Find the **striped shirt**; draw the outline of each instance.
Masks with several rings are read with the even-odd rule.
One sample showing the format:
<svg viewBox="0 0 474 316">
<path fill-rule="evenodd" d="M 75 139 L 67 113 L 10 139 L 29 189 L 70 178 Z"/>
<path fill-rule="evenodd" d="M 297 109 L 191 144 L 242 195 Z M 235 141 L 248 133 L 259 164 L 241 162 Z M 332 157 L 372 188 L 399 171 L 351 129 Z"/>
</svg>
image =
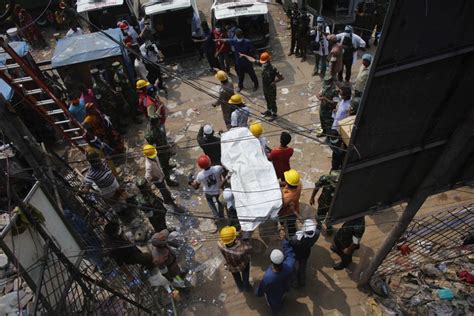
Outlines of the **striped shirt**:
<svg viewBox="0 0 474 316">
<path fill-rule="evenodd" d="M 102 164 L 99 168 L 95 168 L 91 166 L 91 167 L 86 175 L 84 180 L 84 184 L 90 186 L 94 183 L 101 189 L 109 187 L 113 185 L 116 180 L 110 169 L 108 168 L 106 164 Z"/>
</svg>

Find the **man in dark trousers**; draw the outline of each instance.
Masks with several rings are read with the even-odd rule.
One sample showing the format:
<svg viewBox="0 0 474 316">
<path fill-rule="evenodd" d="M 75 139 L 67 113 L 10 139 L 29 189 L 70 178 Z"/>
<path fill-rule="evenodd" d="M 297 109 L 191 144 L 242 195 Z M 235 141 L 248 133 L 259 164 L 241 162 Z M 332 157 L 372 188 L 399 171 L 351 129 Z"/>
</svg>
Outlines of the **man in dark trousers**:
<svg viewBox="0 0 474 316">
<path fill-rule="evenodd" d="M 338 176 L 340 173 L 333 171 L 330 174 L 322 175 L 316 183 L 311 196 L 309 204 L 314 206 L 315 202 L 315 197 L 318 192 L 322 187 L 322 191 L 318 199 L 318 207 L 316 219 L 317 221 L 317 228 L 319 232 L 322 228 L 322 224 L 325 220 L 334 194 Z M 326 231 L 327 235 L 332 235 L 333 231 L 333 227 L 326 224 Z"/>
<path fill-rule="evenodd" d="M 277 116 L 276 93 L 277 91 L 276 84 L 284 79 L 283 75 L 270 63 L 270 56 L 268 52 L 263 52 L 260 56 L 259 61 L 250 56 L 241 53 L 241 56 L 258 65 L 262 67 L 262 82 L 264 95 L 267 105 L 267 110 L 261 114 L 265 117 L 269 117 L 269 121 L 275 120 Z"/>
<path fill-rule="evenodd" d="M 212 165 L 221 165 L 221 148 L 220 137 L 214 136 L 214 131 L 211 125 L 207 124 L 203 126 L 202 125 L 199 131 L 197 136 L 197 140 L 199 145 L 203 151 L 211 160 Z"/>
<path fill-rule="evenodd" d="M 251 41 L 243 37 L 243 32 L 240 28 L 235 31 L 235 38 L 229 39 L 221 39 L 219 40 L 227 42 L 234 48 L 234 52 L 236 60 L 236 66 L 239 80 L 238 84 L 238 88 L 235 90 L 238 92 L 244 88 L 244 80 L 245 74 L 249 75 L 254 84 L 253 91 L 257 91 L 259 86 L 258 80 L 253 67 L 252 63 L 244 57 L 241 56 L 241 54 L 247 55 L 251 55 L 255 56 L 255 50 L 253 45 Z"/>
<path fill-rule="evenodd" d="M 349 266 L 352 261 L 352 256 L 355 250 L 360 248 L 360 241 L 365 231 L 365 220 L 363 216 L 362 217 L 345 222 L 341 228 L 339 229 L 334 237 L 334 244 L 330 248 L 331 250 L 341 257 L 341 262 L 340 262 L 334 266 L 334 270 L 341 270 Z"/>
<path fill-rule="evenodd" d="M 308 16 L 307 13 L 306 7 L 302 7 L 300 17 L 299 15 L 298 28 L 298 49 L 300 52 L 301 61 L 303 62 L 306 61 L 306 52 L 308 44 L 309 26 L 310 21 Z"/>
<path fill-rule="evenodd" d="M 303 225 L 303 229 L 296 232 L 295 236 L 290 240 L 290 243 L 294 249 L 297 268 L 296 272 L 297 276 L 297 283 L 298 287 L 304 287 L 306 284 L 306 274 L 307 262 L 311 253 L 311 249 L 319 237 L 320 232 L 315 223 L 312 219 L 306 219 Z"/>
<path fill-rule="evenodd" d="M 290 20 L 291 36 L 291 42 L 290 51 L 288 55 L 289 56 L 293 55 L 295 52 L 295 48 L 298 55 L 299 53 L 297 49 L 298 47 L 297 42 L 298 34 L 299 16 L 298 3 L 294 1 L 293 5 L 293 9 L 289 10 L 288 15 Z"/>
</svg>

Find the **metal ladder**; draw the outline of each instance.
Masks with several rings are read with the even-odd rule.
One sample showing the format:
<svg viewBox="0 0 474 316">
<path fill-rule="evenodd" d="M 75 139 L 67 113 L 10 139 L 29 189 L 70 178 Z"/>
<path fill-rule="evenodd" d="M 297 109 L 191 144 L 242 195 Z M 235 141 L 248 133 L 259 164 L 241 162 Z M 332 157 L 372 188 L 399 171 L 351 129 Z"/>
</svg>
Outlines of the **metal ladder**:
<svg viewBox="0 0 474 316">
<path fill-rule="evenodd" d="M 57 97 L 49 86 L 42 79 L 43 75 L 38 70 L 33 68 L 28 61 L 21 57 L 0 37 L 0 53 L 7 53 L 15 63 L 6 65 L 0 66 L 0 78 L 6 82 L 22 100 L 38 113 L 45 120 L 56 129 L 59 134 L 72 145 L 84 152 L 87 144 L 83 137 L 85 131 L 83 127 L 70 113 L 67 106 L 61 98 Z M 15 77 L 7 71 L 19 68 L 27 75 L 23 77 Z M 27 82 L 32 88 L 27 90 L 23 85 Z"/>
</svg>

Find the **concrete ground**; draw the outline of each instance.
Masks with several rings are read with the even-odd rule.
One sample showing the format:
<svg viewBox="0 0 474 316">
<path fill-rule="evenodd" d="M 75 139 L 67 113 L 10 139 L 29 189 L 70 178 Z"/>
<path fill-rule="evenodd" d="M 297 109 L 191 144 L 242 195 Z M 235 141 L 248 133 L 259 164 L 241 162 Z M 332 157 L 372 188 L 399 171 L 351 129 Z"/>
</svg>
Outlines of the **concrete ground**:
<svg viewBox="0 0 474 316">
<path fill-rule="evenodd" d="M 286 297 L 283 315 L 367 315 L 371 313 L 367 305 L 368 297 L 357 289 L 356 283 L 363 269 L 371 259 L 385 236 L 397 220 L 402 210 L 400 206 L 366 217 L 366 230 L 361 247 L 354 256 L 354 263 L 346 270 L 336 271 L 331 267 L 339 258 L 328 249 L 332 239 L 322 234 L 313 249 L 307 272 L 307 286 L 303 289 L 292 289 Z M 264 131 L 271 147 L 278 145 L 279 135 L 282 130 L 298 125 L 305 128 L 314 129 L 319 122 L 318 109 L 315 105 L 315 96 L 321 88 L 321 78 L 311 76 L 315 59 L 310 55 L 307 62 L 302 62 L 293 56 L 287 57 L 290 41 L 286 16 L 280 6 L 270 5 L 271 38 L 268 50 L 271 54 L 273 63 L 285 77 L 284 81 L 278 84 L 278 107 L 281 118 L 276 121 L 278 127 L 263 123 Z M 211 106 L 213 99 L 178 80 L 170 78 L 167 82 L 169 93 L 166 102 L 170 111 L 167 127 L 171 137 L 175 139 L 179 148 L 176 157 L 177 167 L 177 179 L 180 183 L 180 188 L 171 191 L 177 196 L 177 201 L 187 206 L 193 215 L 211 215 L 200 191 L 196 192 L 187 186 L 187 174 L 199 172 L 194 160 L 202 153 L 196 142 L 197 131 L 202 124 L 211 123 L 216 130 L 226 130 L 220 110 Z M 220 264 L 219 268 L 200 279 L 178 305 L 181 315 L 270 315 L 264 298 L 257 298 L 251 293 L 237 293 L 231 274 L 224 270 L 224 265 Z M 290 145 L 296 149 L 290 165 L 301 173 L 304 187 L 301 199 L 301 207 L 304 216 L 314 217 L 316 211 L 308 203 L 314 183 L 323 174 L 329 171 L 331 152 L 329 148 L 305 137 L 296 135 Z M 278 244 L 275 224 L 269 223 L 260 227 L 252 237 L 253 249 L 251 267 L 252 282 L 256 287 L 269 263 L 269 254 Z M 206 61 L 189 58 L 173 66 L 180 74 L 204 86 L 208 90 L 215 90 L 218 83 L 208 71 Z M 467 204 L 472 201 L 473 189 L 463 188 L 468 192 L 452 191 L 432 197 L 425 204 L 420 214 Z M 200 238 L 201 248 L 196 251 L 196 261 L 201 263 L 209 259 L 220 258 L 216 244 L 219 235 L 201 231 Z M 131 184 L 134 176 L 143 175 L 143 158 L 128 159 L 120 168 L 125 184 Z M 253 113 L 263 112 L 265 104 L 262 91 L 249 92 L 252 84 L 247 76 L 243 93 Z M 142 146 L 145 124 L 132 126 L 125 137 L 129 152 L 139 153 Z M 197 5 L 209 20 L 210 0 L 200 0 Z M 360 65 L 359 59 L 352 69 L 354 79 Z M 207 224 L 206 220 L 200 220 L 202 230 Z M 232 72 L 232 77 L 236 82 L 236 75 Z M 260 69 L 256 73 L 260 78 Z M 49 54 L 42 53 L 43 58 Z"/>
</svg>

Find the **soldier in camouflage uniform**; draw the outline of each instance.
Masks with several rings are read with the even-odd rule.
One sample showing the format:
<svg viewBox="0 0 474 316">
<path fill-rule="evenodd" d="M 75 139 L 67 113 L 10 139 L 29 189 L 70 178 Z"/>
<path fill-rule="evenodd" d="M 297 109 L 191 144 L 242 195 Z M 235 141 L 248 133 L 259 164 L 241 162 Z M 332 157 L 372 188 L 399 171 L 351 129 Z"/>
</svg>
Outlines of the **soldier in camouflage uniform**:
<svg viewBox="0 0 474 316">
<path fill-rule="evenodd" d="M 352 115 L 356 115 L 358 111 L 361 99 L 360 97 L 352 97 L 350 107 L 349 114 Z"/>
<path fill-rule="evenodd" d="M 334 79 L 331 75 L 326 75 L 323 82 L 322 89 L 318 97 L 320 101 L 320 108 L 319 112 L 321 125 L 322 130 L 319 136 L 326 135 L 328 134 L 332 126 L 333 122 L 332 114 L 337 104 L 338 103 L 333 101 L 333 98 L 338 96 L 338 94 Z"/>
<path fill-rule="evenodd" d="M 154 228 L 155 232 L 159 232 L 167 228 L 166 221 L 166 216 L 167 210 L 163 204 L 163 200 L 154 194 L 149 183 L 142 177 L 138 177 L 135 182 L 136 187 L 138 188 L 140 192 L 135 198 L 136 203 L 148 218 L 150 222 Z"/>
<path fill-rule="evenodd" d="M 170 159 L 172 155 L 172 151 L 167 139 L 165 130 L 164 126 L 160 122 L 160 117 L 156 116 L 149 118 L 147 125 L 147 130 L 145 134 L 145 139 L 149 144 L 153 145 L 158 148 L 158 158 L 164 174 L 166 183 L 171 187 L 177 187 L 179 184 L 171 179 L 170 175 L 175 165 L 170 164 Z"/>
<path fill-rule="evenodd" d="M 95 97 L 99 103 L 99 107 L 102 112 L 109 116 L 111 120 L 113 125 L 119 130 L 123 130 L 123 125 L 122 118 L 120 116 L 123 105 L 116 99 L 118 99 L 114 90 L 113 90 L 102 76 L 97 68 L 93 68 L 90 72 L 92 76 L 93 87 L 92 87 Z"/>
<path fill-rule="evenodd" d="M 126 103 L 126 107 L 124 109 L 124 114 L 130 118 L 136 123 L 141 123 L 141 121 L 136 117 L 140 115 L 137 108 L 138 98 L 135 88 L 133 89 L 129 81 L 127 76 L 124 72 L 122 64 L 117 61 L 112 64 L 113 70 L 113 80 L 115 84 L 115 90 L 122 100 Z"/>
<path fill-rule="evenodd" d="M 316 183 L 311 196 L 310 201 L 310 205 L 314 205 L 315 201 L 315 197 L 321 187 L 322 191 L 318 199 L 318 207 L 316 221 L 317 219 L 317 226 L 318 230 L 321 230 L 322 224 L 326 219 L 326 215 L 329 210 L 330 205 L 334 194 L 339 172 L 335 171 L 331 171 L 330 174 L 322 175 Z M 326 225 L 326 231 L 327 235 L 331 235 L 333 232 L 333 227 Z"/>
</svg>

